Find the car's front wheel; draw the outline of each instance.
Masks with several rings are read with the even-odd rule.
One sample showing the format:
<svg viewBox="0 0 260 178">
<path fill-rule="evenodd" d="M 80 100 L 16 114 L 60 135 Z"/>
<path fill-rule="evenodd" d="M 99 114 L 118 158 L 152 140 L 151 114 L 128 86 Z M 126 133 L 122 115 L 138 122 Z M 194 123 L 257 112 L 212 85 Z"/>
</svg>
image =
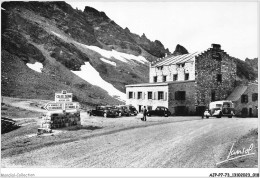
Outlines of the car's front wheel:
<svg viewBox="0 0 260 178">
<path fill-rule="evenodd" d="M 232 118 L 232 114 L 231 116 L 228 116 L 228 118 Z"/>
<path fill-rule="evenodd" d="M 151 114 L 149 113 L 147 113 L 147 116 L 151 116 Z"/>
<path fill-rule="evenodd" d="M 107 117 L 107 113 L 105 113 L 102 115 L 106 118 Z"/>
<path fill-rule="evenodd" d="M 221 118 L 222 117 L 222 113 L 220 112 L 218 116 L 217 117 L 217 118 Z"/>
<path fill-rule="evenodd" d="M 120 113 L 119 111 L 118 116 L 121 117 L 122 115 L 121 111 Z"/>
<path fill-rule="evenodd" d="M 206 118 L 209 118 L 209 116 L 206 116 Z"/>
<path fill-rule="evenodd" d="M 168 114 L 167 113 L 163 116 L 168 117 Z"/>
</svg>

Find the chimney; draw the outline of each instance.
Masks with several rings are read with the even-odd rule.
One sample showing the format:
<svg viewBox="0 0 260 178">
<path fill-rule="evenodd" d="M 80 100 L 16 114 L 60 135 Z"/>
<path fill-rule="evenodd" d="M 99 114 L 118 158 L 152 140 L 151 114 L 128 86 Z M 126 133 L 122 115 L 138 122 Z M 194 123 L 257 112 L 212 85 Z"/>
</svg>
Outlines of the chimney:
<svg viewBox="0 0 260 178">
<path fill-rule="evenodd" d="M 212 44 L 212 48 L 216 50 L 221 50 L 221 45 L 219 44 Z"/>
</svg>

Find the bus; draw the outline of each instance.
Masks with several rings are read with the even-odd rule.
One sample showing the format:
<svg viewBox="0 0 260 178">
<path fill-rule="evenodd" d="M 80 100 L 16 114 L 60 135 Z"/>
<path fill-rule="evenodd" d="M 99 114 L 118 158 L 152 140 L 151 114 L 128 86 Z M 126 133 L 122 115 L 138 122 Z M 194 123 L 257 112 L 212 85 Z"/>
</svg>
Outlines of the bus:
<svg viewBox="0 0 260 178">
<path fill-rule="evenodd" d="M 231 119 L 234 114 L 234 103 L 233 105 L 232 101 L 224 100 L 220 101 L 211 102 L 209 105 L 209 109 L 204 112 L 204 117 L 205 115 L 207 119 L 208 118 L 211 116 L 218 117 L 216 118 L 221 118 L 223 116 L 227 116 Z"/>
</svg>

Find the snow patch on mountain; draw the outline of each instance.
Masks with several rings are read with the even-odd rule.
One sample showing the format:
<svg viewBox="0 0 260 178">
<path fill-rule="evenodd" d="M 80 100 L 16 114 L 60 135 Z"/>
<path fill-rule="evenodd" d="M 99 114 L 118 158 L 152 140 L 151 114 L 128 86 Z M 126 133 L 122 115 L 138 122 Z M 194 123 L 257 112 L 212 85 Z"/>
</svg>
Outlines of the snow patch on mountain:
<svg viewBox="0 0 260 178">
<path fill-rule="evenodd" d="M 96 46 L 90 46 L 79 43 L 78 44 L 80 45 L 96 52 L 103 56 L 103 57 L 108 58 L 112 58 L 112 57 L 116 59 L 126 63 L 134 60 L 134 61 L 145 64 L 145 63 L 149 63 L 148 62 L 143 56 L 137 56 L 130 54 L 128 54 L 120 52 L 114 50 L 110 51 L 102 49 Z"/>
<path fill-rule="evenodd" d="M 36 62 L 33 64 L 27 63 L 26 65 L 33 70 L 40 73 L 43 72 L 41 70 L 43 67 L 42 63 L 38 62 Z"/>
<path fill-rule="evenodd" d="M 116 63 L 103 58 L 100 58 L 101 61 L 102 59 L 102 61 L 111 65 L 116 66 Z"/>
<path fill-rule="evenodd" d="M 111 84 L 102 79 L 100 75 L 95 69 L 95 68 L 91 66 L 89 62 L 85 62 L 85 63 L 86 64 L 81 66 L 81 71 L 71 71 L 75 74 L 91 84 L 94 85 L 98 86 L 103 89 L 107 91 L 109 95 L 116 97 L 120 97 L 118 99 L 122 101 L 125 101 L 126 99 L 126 94 L 118 90 Z"/>
</svg>

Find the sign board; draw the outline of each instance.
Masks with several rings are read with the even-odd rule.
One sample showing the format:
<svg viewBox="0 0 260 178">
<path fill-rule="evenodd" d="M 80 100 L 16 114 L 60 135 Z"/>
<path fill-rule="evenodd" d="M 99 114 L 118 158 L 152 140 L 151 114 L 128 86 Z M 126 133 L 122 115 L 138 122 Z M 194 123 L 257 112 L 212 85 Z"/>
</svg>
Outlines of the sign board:
<svg viewBox="0 0 260 178">
<path fill-rule="evenodd" d="M 55 93 L 55 102 L 72 102 L 72 93 L 67 93 L 67 91 L 66 90 L 62 90 L 62 92 L 60 93 Z"/>
<path fill-rule="evenodd" d="M 63 103 L 56 103 L 52 102 L 54 103 L 47 103 L 44 107 L 46 110 L 51 111 L 58 110 L 62 110 L 63 108 Z"/>
<path fill-rule="evenodd" d="M 80 106 L 78 102 L 64 103 L 59 102 L 61 103 L 51 102 L 49 103 L 47 103 L 44 107 L 45 109 L 49 111 L 60 110 L 66 110 L 79 109 L 79 105 Z"/>
<path fill-rule="evenodd" d="M 71 103 L 65 103 L 65 110 L 75 109 L 79 109 L 79 103 L 77 102 L 73 102 Z"/>
</svg>

